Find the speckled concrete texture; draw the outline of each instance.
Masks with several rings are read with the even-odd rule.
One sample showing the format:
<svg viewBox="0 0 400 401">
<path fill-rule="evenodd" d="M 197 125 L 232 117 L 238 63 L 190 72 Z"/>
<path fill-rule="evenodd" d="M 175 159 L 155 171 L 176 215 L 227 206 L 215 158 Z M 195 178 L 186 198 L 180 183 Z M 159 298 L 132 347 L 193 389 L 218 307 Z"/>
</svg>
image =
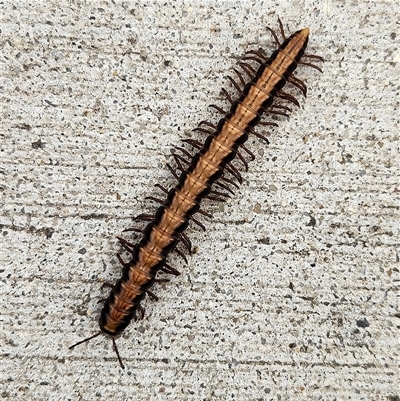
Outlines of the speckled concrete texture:
<svg viewBox="0 0 400 401">
<path fill-rule="evenodd" d="M 398 384 L 399 282 L 400 193 L 399 120 L 399 48 L 398 1 L 242 1 L 227 1 L 76 2 L 59 1 L 1 2 L 1 215 L 1 396 L 6 400 L 400 400 Z M 274 49 L 267 25 L 276 28 L 278 15 L 289 32 L 309 25 L 311 31 L 309 52 L 324 56 L 323 74 L 303 66 L 297 75 L 309 85 L 306 100 L 297 94 L 302 107 L 292 111 L 290 118 L 279 118 L 279 128 L 260 127 L 270 138 L 270 146 L 251 137 L 248 147 L 257 155 L 236 194 L 225 204 L 206 201 L 203 208 L 214 215 L 212 219 L 198 217 L 208 227 L 205 233 L 193 226 L 187 231 L 197 250 L 187 265 L 174 254 L 169 262 L 183 274 L 153 288 L 160 301 L 145 300 L 146 318 L 131 325 L 117 341 L 126 369 L 119 367 L 110 339 L 103 336 L 70 351 L 68 346 L 98 331 L 99 300 L 108 293 L 100 289 L 102 283 L 117 279 L 121 269 L 115 254 L 122 251 L 114 237 L 133 225 L 132 216 L 153 212 L 156 206 L 145 196 L 164 197 L 155 183 L 169 187 L 174 182 L 166 166 L 182 138 L 199 136 L 190 131 L 202 120 L 216 122 L 220 117 L 206 106 L 211 103 L 228 108 L 219 88 L 229 87 L 226 75 L 231 74 L 240 56 L 249 49 Z M 135 235 L 125 235 L 135 243 Z"/>
</svg>

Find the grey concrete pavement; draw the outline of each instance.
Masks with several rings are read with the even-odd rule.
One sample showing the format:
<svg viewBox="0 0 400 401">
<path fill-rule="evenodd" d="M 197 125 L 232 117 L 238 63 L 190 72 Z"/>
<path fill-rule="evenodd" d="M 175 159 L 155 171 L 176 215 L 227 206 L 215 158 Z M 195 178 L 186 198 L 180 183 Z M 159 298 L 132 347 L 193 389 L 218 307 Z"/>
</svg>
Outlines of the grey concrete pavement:
<svg viewBox="0 0 400 401">
<path fill-rule="evenodd" d="M 201 6 L 190 1 L 114 2 L 3 2 L 1 32 L 1 206 L 2 398 L 17 400 L 399 400 L 398 378 L 399 276 L 399 50 L 398 1 L 326 2 L 204 1 Z M 169 260 L 183 275 L 155 288 L 160 301 L 145 300 L 146 319 L 131 325 L 117 342 L 127 369 L 120 370 L 110 340 L 102 336 L 70 352 L 67 346 L 96 332 L 102 282 L 115 280 L 121 273 L 116 253 L 121 251 L 114 236 L 133 225 L 131 216 L 156 210 L 145 196 L 162 196 L 153 185 L 159 182 L 169 187 L 173 181 L 164 163 L 171 162 L 171 153 L 201 120 L 217 121 L 218 116 L 206 107 L 211 102 L 227 108 L 220 92 L 240 56 L 249 49 L 274 49 L 266 26 L 275 27 L 278 15 L 292 31 L 309 25 L 311 31 L 309 51 L 324 56 L 323 74 L 303 66 L 298 75 L 306 81 L 310 92 L 288 119 L 280 119 L 279 128 L 268 131 L 270 146 L 252 138 L 248 145 L 257 156 L 236 195 L 225 204 L 206 202 L 204 208 L 214 214 L 204 233 L 192 227 L 188 232 L 197 249 L 186 266 L 176 255 Z"/>
</svg>

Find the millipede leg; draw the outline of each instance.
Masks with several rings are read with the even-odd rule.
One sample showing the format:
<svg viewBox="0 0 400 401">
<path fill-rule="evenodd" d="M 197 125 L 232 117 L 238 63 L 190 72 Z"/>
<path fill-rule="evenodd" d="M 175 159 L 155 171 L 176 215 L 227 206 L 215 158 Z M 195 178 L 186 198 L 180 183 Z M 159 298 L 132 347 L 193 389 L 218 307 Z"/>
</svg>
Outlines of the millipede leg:
<svg viewBox="0 0 400 401">
<path fill-rule="evenodd" d="M 156 187 L 160 189 L 165 193 L 168 194 L 169 191 L 165 187 L 160 184 L 155 184 L 155 188 Z"/>
<path fill-rule="evenodd" d="M 115 285 L 109 282 L 104 282 L 101 287 L 101 290 L 105 290 L 103 289 L 108 288 L 114 289 L 115 287 Z M 107 297 L 103 298 L 101 298 L 97 303 L 99 304 L 104 302 L 109 298 Z"/>
<path fill-rule="evenodd" d="M 146 294 L 148 294 L 153 300 L 157 301 L 159 300 L 158 296 L 155 295 L 152 291 L 148 290 L 146 290 Z"/>
<path fill-rule="evenodd" d="M 292 112 L 292 108 L 291 110 L 288 106 L 282 105 L 281 105 L 275 104 L 277 105 L 273 105 L 272 107 L 278 109 L 284 110 L 290 112 Z"/>
<path fill-rule="evenodd" d="M 148 196 L 144 198 L 147 200 L 151 200 L 161 204 L 164 204 L 165 200 L 151 196 Z"/>
<path fill-rule="evenodd" d="M 164 272 L 164 273 L 171 274 L 176 275 L 174 276 L 179 276 L 181 273 L 177 270 L 168 264 L 166 263 L 160 270 Z"/>
<path fill-rule="evenodd" d="M 232 194 L 234 195 L 234 191 L 226 185 L 221 183 L 222 182 L 216 181 L 215 180 L 214 185 L 215 185 L 220 187 L 226 190 Z"/>
<path fill-rule="evenodd" d="M 117 254 L 117 257 L 120 263 L 124 266 L 126 265 L 125 261 L 124 261 L 120 255 L 121 254 Z"/>
<path fill-rule="evenodd" d="M 232 105 L 234 101 L 233 100 L 227 91 L 223 88 L 221 89 L 223 93 L 226 97 L 228 101 L 229 101 Z"/>
<path fill-rule="evenodd" d="M 272 35 L 274 39 L 276 45 L 278 48 L 281 44 L 279 40 L 277 35 L 273 29 L 269 27 L 267 27 L 267 29 Z"/>
<path fill-rule="evenodd" d="M 177 146 L 176 145 L 176 149 L 177 149 L 183 153 L 189 158 L 192 158 L 192 155 L 185 149 L 181 147 Z M 185 161 L 189 163 L 191 163 L 186 160 Z M 168 191 L 167 192 L 168 194 Z"/>
<path fill-rule="evenodd" d="M 189 138 L 187 139 L 183 139 L 182 142 L 186 143 L 192 146 L 197 149 L 201 149 L 203 148 L 203 144 L 198 141 L 194 139 Z"/>
<path fill-rule="evenodd" d="M 215 130 L 218 128 L 213 124 L 210 122 L 204 120 L 202 121 L 198 124 L 198 126 L 205 125 L 209 126 L 210 127 Z"/>
<path fill-rule="evenodd" d="M 244 70 L 249 77 L 250 78 L 252 78 L 253 77 L 255 73 L 254 69 L 251 69 L 253 68 L 248 65 L 250 64 L 244 63 L 239 63 L 240 67 Z M 254 70 L 254 74 L 253 72 Z"/>
<path fill-rule="evenodd" d="M 242 61 L 246 61 L 249 60 L 254 61 L 260 64 L 262 64 L 265 62 L 259 58 L 252 56 L 245 56 L 241 58 Z"/>
<path fill-rule="evenodd" d="M 220 202 L 226 202 L 226 199 L 216 196 L 212 195 L 208 195 L 207 198 L 207 199 Z"/>
<path fill-rule="evenodd" d="M 207 129 L 200 127 L 196 127 L 198 128 L 195 128 L 191 131 L 204 133 L 208 135 L 214 134 L 212 133 L 214 132 Z"/>
<path fill-rule="evenodd" d="M 240 184 L 243 182 L 243 179 L 239 171 L 230 163 L 229 162 L 226 166 L 226 170 L 230 173 L 237 179 Z"/>
<path fill-rule="evenodd" d="M 177 165 L 177 168 L 182 172 L 186 171 L 185 170 L 182 164 L 179 159 L 179 158 L 176 157 L 176 155 L 173 155 L 174 158 Z"/>
<path fill-rule="evenodd" d="M 238 150 L 237 155 L 239 159 L 240 160 L 241 160 L 245 167 L 245 170 L 248 171 L 248 164 L 246 160 L 244 158 Z"/>
<path fill-rule="evenodd" d="M 144 232 L 144 230 L 143 229 L 135 228 L 131 228 L 123 230 L 123 232 L 129 232 L 127 231 L 134 232 L 135 232 L 143 234 Z"/>
<path fill-rule="evenodd" d="M 211 189 L 210 194 L 218 196 L 230 198 L 230 195 L 226 193 L 221 192 L 214 190 L 212 190 Z"/>
<path fill-rule="evenodd" d="M 299 64 L 303 65 L 308 66 L 317 70 L 322 73 L 322 69 L 318 66 L 312 63 L 307 62 L 303 61 L 300 61 Z"/>
<path fill-rule="evenodd" d="M 145 310 L 142 305 L 139 304 L 136 309 L 134 314 L 134 319 L 135 321 L 140 320 L 142 320 L 143 319 L 145 314 Z M 137 317 L 137 313 L 136 312 L 139 311 L 140 313 L 140 317 Z"/>
<path fill-rule="evenodd" d="M 266 110 L 267 112 L 272 114 L 279 115 L 286 117 L 290 116 L 289 115 L 283 111 L 279 111 L 281 110 L 285 110 L 289 109 L 285 106 L 276 105 L 272 105 Z M 289 111 L 291 111 L 290 108 Z"/>
<path fill-rule="evenodd" d="M 141 214 L 133 218 L 133 220 L 152 221 L 154 218 L 154 216 L 150 214 L 146 214 L 144 213 L 142 214 Z M 126 230 L 126 231 L 130 231 L 128 230 L 130 229 Z"/>
<path fill-rule="evenodd" d="M 270 143 L 268 138 L 261 134 L 257 132 L 254 132 L 254 135 L 263 140 L 269 145 Z"/>
<path fill-rule="evenodd" d="M 251 161 L 255 160 L 255 155 L 243 144 L 240 145 L 241 149 L 242 149 L 250 156 L 251 160 Z M 254 133 L 254 131 L 252 130 L 253 132 L 251 133 Z"/>
<path fill-rule="evenodd" d="M 248 51 L 244 54 L 251 54 L 256 56 L 263 60 L 263 62 L 266 62 L 268 60 L 267 57 L 260 52 L 255 50 L 252 50 Z"/>
<path fill-rule="evenodd" d="M 218 179 L 224 181 L 232 185 L 237 188 L 239 188 L 239 185 L 234 181 L 228 178 L 223 175 Z"/>
<path fill-rule="evenodd" d="M 115 287 L 116 286 L 112 283 L 108 282 L 104 282 L 101 287 L 101 290 L 105 290 L 103 289 L 108 288 L 114 289 Z"/>
<path fill-rule="evenodd" d="M 178 249 L 176 248 L 175 247 L 175 252 L 180 256 L 181 256 L 183 260 L 184 260 L 187 265 L 188 263 L 188 261 L 184 253 Z"/>
<path fill-rule="evenodd" d="M 210 218 L 214 217 L 209 213 L 208 213 L 201 209 L 200 210 L 199 208 L 198 213 L 201 214 L 206 217 Z"/>
<path fill-rule="evenodd" d="M 269 121 L 261 121 L 260 120 L 259 125 L 264 126 L 272 126 L 277 127 L 278 125 L 277 123 Z"/>
<path fill-rule="evenodd" d="M 276 98 L 280 98 L 290 102 L 294 104 L 299 107 L 300 107 L 300 104 L 294 96 L 288 93 L 281 90 L 275 95 Z"/>
<path fill-rule="evenodd" d="M 108 298 L 109 297 L 104 297 L 100 299 L 97 301 L 97 304 L 100 304 L 105 302 Z"/>
<path fill-rule="evenodd" d="M 117 236 L 116 238 L 118 239 L 120 243 L 123 247 L 126 250 L 131 253 L 133 253 L 133 252 L 135 245 L 129 242 L 122 238 Z M 130 230 L 133 231 L 134 229 Z"/>
<path fill-rule="evenodd" d="M 302 92 L 305 97 L 307 93 L 307 87 L 303 81 L 297 78 L 292 74 L 291 74 L 288 79 L 288 83 L 289 82 L 296 87 Z"/>
<path fill-rule="evenodd" d="M 213 108 L 219 112 L 220 114 L 225 115 L 228 113 L 221 108 L 213 104 L 212 104 L 208 106 L 211 108 Z"/>
<path fill-rule="evenodd" d="M 235 80 L 230 76 L 227 76 L 227 77 L 238 92 L 241 93 L 242 91 L 242 90 Z"/>
<path fill-rule="evenodd" d="M 188 251 L 191 256 L 192 254 L 192 244 L 189 238 L 186 233 L 181 233 L 179 236 L 180 241 L 184 244 Z"/>
<path fill-rule="evenodd" d="M 238 69 L 233 69 L 234 71 L 237 75 L 243 87 L 247 86 L 246 85 L 246 82 L 243 77 L 243 76 L 240 71 L 236 70 Z"/>
<path fill-rule="evenodd" d="M 318 61 L 324 62 L 325 61 L 323 57 L 317 55 L 304 53 L 303 56 L 303 57 L 308 58 L 314 59 Z"/>
<path fill-rule="evenodd" d="M 281 35 L 284 41 L 286 39 L 286 35 L 285 34 L 283 25 L 281 20 L 279 19 L 281 18 L 278 18 L 278 22 Z"/>
<path fill-rule="evenodd" d="M 186 159 L 182 156 L 175 153 L 171 156 L 173 156 L 176 162 L 177 160 L 181 161 L 183 163 L 188 164 L 189 166 L 190 162 L 190 161 Z"/>
<path fill-rule="evenodd" d="M 153 281 L 156 283 L 169 282 L 171 281 L 168 279 L 161 278 L 157 278 Z"/>
<path fill-rule="evenodd" d="M 204 230 L 202 231 L 206 231 L 206 230 L 205 226 L 192 216 L 190 219 L 201 228 Z"/>
<path fill-rule="evenodd" d="M 238 64 L 244 69 L 246 68 L 247 69 L 250 71 L 250 77 L 254 76 L 256 74 L 256 70 L 249 64 L 245 62 L 242 62 Z M 245 70 L 246 72 L 248 71 L 246 70 Z"/>
<path fill-rule="evenodd" d="M 154 216 L 150 214 L 141 214 L 141 215 L 134 217 L 133 220 L 138 221 L 146 221 L 146 222 L 155 220 L 154 219 Z M 134 228 L 129 228 L 122 231 L 125 232 L 134 232 L 143 234 L 144 232 L 144 230 L 143 229 L 132 227 Z M 121 239 L 124 242 L 132 248 L 134 248 L 134 245 L 129 243 L 125 240 L 117 236 L 116 238 L 120 240 L 121 243 Z M 128 250 L 129 252 L 131 251 L 129 250 Z"/>
<path fill-rule="evenodd" d="M 178 175 L 171 165 L 167 163 L 167 165 L 166 163 L 167 167 L 174 177 L 175 178 L 179 181 L 179 177 Z"/>
</svg>

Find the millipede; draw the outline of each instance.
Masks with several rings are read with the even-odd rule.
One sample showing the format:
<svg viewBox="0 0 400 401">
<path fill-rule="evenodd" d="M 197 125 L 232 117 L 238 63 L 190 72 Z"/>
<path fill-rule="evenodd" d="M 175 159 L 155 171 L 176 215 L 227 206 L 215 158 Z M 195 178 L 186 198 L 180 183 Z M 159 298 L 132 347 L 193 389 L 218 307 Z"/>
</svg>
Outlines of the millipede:
<svg viewBox="0 0 400 401">
<path fill-rule="evenodd" d="M 148 223 L 144 229 L 132 228 L 125 230 L 143 233 L 142 239 L 135 245 L 120 237 L 117 237 L 123 248 L 132 255 L 127 263 L 117 254 L 119 260 L 123 267 L 122 276 L 114 285 L 109 283 L 102 284 L 111 288 L 108 298 L 104 301 L 99 320 L 100 330 L 95 334 L 72 345 L 71 349 L 96 337 L 103 333 L 111 337 L 114 349 L 121 367 L 125 368 L 114 339 L 121 334 L 133 319 L 143 319 L 144 309 L 141 304 L 146 294 L 155 299 L 158 297 L 149 289 L 157 282 L 170 281 L 164 278 L 156 278 L 158 272 L 179 276 L 180 272 L 166 262 L 168 254 L 174 250 L 186 260 L 185 254 L 175 246 L 180 242 L 191 252 L 192 244 L 185 231 L 191 221 L 205 229 L 204 225 L 193 216 L 197 213 L 211 216 L 200 208 L 200 203 L 205 198 L 221 201 L 225 201 L 242 180 L 241 172 L 231 162 L 236 156 L 243 164 L 247 172 L 248 162 L 241 151 L 245 152 L 250 160 L 254 160 L 254 155 L 244 144 L 252 134 L 268 143 L 267 137 L 253 130 L 256 125 L 277 126 L 275 121 L 259 121 L 264 113 L 287 116 L 290 111 L 288 104 L 300 106 L 296 96 L 282 90 L 288 84 L 293 86 L 306 97 L 307 85 L 293 74 L 298 65 L 305 65 L 323 72 L 314 62 L 323 62 L 322 57 L 305 53 L 309 35 L 309 28 L 298 30 L 289 37 L 285 36 L 282 22 L 278 19 L 281 42 L 278 35 L 272 28 L 267 28 L 272 35 L 277 48 L 268 59 L 260 50 L 249 50 L 241 59 L 239 66 L 241 70 L 233 68 L 237 78 L 227 77 L 239 94 L 238 100 L 233 100 L 226 90 L 221 90 L 231 105 L 228 113 L 216 105 L 210 105 L 223 115 L 217 125 L 202 120 L 195 130 L 208 135 L 204 143 L 194 139 L 186 139 L 182 141 L 197 150 L 193 157 L 184 147 L 176 147 L 181 152 L 173 154 L 177 168 L 166 165 L 178 182 L 176 186 L 169 190 L 158 184 L 157 186 L 167 195 L 165 200 L 150 196 L 146 198 L 161 203 L 154 215 L 143 213 L 134 219 Z M 245 76 L 250 78 L 246 84 Z"/>
</svg>

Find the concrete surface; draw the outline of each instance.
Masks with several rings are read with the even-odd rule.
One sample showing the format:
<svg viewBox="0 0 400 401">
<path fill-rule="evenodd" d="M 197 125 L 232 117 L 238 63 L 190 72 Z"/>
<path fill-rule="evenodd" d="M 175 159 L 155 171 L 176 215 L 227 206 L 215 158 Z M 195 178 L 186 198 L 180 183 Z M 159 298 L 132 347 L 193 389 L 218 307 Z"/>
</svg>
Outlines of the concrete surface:
<svg viewBox="0 0 400 401">
<path fill-rule="evenodd" d="M 165 0 L 148 2 L 9 2 L 2 2 L 1 47 L 1 206 L 2 400 L 399 400 L 398 375 L 399 281 L 399 46 L 398 1 L 275 1 L 182 2 Z M 248 145 L 257 155 L 236 195 L 224 205 L 206 201 L 204 208 L 215 215 L 212 221 L 199 217 L 207 227 L 205 234 L 194 227 L 188 231 L 197 251 L 187 266 L 175 255 L 169 261 L 184 274 L 154 288 L 160 301 L 145 300 L 146 319 L 132 324 L 117 342 L 127 369 L 120 370 L 109 339 L 102 336 L 71 351 L 67 346 L 96 332 L 102 282 L 115 280 L 121 273 L 115 253 L 122 252 L 114 237 L 133 225 L 130 217 L 156 209 L 144 196 L 163 196 L 154 186 L 158 181 L 169 187 L 173 181 L 165 165 L 174 149 L 202 119 L 217 121 L 218 116 L 206 107 L 211 102 L 226 108 L 220 90 L 238 59 L 247 50 L 263 47 L 268 53 L 274 48 L 266 26 L 276 27 L 279 15 L 291 31 L 307 26 L 311 28 L 310 51 L 325 57 L 324 74 L 302 66 L 298 75 L 308 83 L 309 93 L 289 119 L 281 118 L 279 129 L 269 130 L 270 147 L 253 138 Z"/>
</svg>

